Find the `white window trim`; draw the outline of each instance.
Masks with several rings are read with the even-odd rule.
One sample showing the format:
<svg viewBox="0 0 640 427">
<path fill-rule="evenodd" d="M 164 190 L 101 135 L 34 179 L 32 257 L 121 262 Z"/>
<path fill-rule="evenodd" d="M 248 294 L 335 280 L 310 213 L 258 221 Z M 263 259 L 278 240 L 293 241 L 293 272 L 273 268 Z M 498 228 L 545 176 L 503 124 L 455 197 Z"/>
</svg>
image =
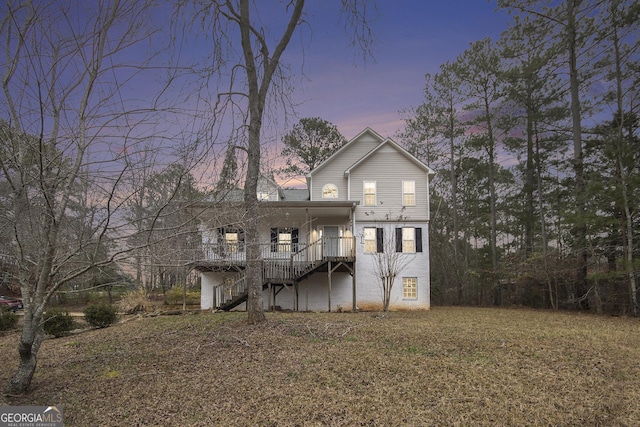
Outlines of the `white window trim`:
<svg viewBox="0 0 640 427">
<path fill-rule="evenodd" d="M 377 228 L 375 227 L 364 227 L 363 232 L 364 249 L 363 250 L 365 254 L 373 254 L 377 253 Z M 373 230 L 373 239 L 366 239 L 366 230 L 369 230 L 367 229 Z M 373 243 L 373 250 L 368 252 L 367 247 L 367 242 L 371 242 L 372 241 Z"/>
<path fill-rule="evenodd" d="M 402 253 L 416 253 L 416 234 L 415 227 L 403 227 L 402 230 Z M 408 229 L 412 230 L 412 234 L 411 239 L 405 239 L 405 230 L 410 230 Z M 411 242 L 412 250 L 410 251 L 405 249 L 406 247 L 405 242 Z"/>
<path fill-rule="evenodd" d="M 405 206 L 416 206 L 416 189 L 415 180 L 403 180 L 402 183 L 402 205 Z M 410 181 L 413 185 L 413 192 L 411 193 L 405 192 L 405 183 L 409 183 Z M 409 204 L 410 203 L 405 203 L 405 196 L 411 194 L 413 197 L 413 203 Z"/>
<path fill-rule="evenodd" d="M 404 277 L 402 278 L 403 288 L 403 299 L 406 300 L 417 300 L 418 298 L 418 281 L 417 277 Z M 413 280 L 414 284 L 413 291 L 415 294 L 415 296 L 407 296 L 406 285 L 406 281 L 408 281 L 409 280 Z"/>
<path fill-rule="evenodd" d="M 333 199 L 338 198 L 338 189 L 336 185 L 332 183 L 326 183 L 322 188 L 322 198 Z M 334 194 L 332 195 L 326 195 L 329 191 L 333 192 L 328 194 Z"/>
<path fill-rule="evenodd" d="M 377 206 L 377 182 L 375 181 L 363 181 L 363 206 Z M 368 183 L 372 183 L 374 187 L 374 191 L 373 193 L 374 199 L 373 204 L 367 204 L 366 201 L 367 196 L 366 189 L 366 184 Z"/>
<path fill-rule="evenodd" d="M 292 239 L 293 235 L 291 231 L 285 232 L 287 231 L 282 231 L 278 230 L 278 244 L 277 242 L 278 252 L 292 252 Z"/>
</svg>

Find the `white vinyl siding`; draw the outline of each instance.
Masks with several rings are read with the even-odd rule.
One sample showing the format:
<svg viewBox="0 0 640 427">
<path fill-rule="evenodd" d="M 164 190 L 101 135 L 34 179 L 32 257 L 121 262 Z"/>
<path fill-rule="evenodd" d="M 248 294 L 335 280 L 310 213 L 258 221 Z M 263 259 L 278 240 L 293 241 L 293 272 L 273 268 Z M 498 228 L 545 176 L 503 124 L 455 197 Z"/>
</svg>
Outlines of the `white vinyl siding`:
<svg viewBox="0 0 640 427">
<path fill-rule="evenodd" d="M 366 132 L 359 139 L 348 144 L 337 156 L 332 158 L 328 163 L 324 164 L 318 169 L 314 170 L 312 175 L 310 191 L 310 200 L 322 200 L 322 191 L 325 184 L 331 183 L 336 185 L 338 196 L 335 200 L 339 200 L 343 201 L 349 199 L 348 190 L 348 183 L 345 174 L 346 170 L 378 145 L 381 141 Z M 350 199 L 354 200 L 353 195 Z"/>
<path fill-rule="evenodd" d="M 386 220 L 387 216 L 391 221 L 397 220 L 402 216 L 405 220 L 408 218 L 413 221 L 428 221 L 428 176 L 426 171 L 392 147 L 383 147 L 350 172 L 351 187 L 351 200 L 360 200 L 360 205 L 356 210 L 356 221 Z M 376 205 L 364 208 L 365 202 L 363 181 L 376 180 Z M 403 205 L 403 182 L 414 181 L 414 205 Z"/>
</svg>

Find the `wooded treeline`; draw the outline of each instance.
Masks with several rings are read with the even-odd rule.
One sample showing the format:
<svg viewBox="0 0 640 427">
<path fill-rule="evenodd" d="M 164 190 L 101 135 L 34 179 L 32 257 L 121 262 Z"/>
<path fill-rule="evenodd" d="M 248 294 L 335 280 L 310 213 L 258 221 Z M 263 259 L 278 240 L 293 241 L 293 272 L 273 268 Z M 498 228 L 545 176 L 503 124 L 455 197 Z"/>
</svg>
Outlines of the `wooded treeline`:
<svg viewBox="0 0 640 427">
<path fill-rule="evenodd" d="M 427 75 L 424 103 L 407 113 L 405 129 L 398 135 L 408 149 L 438 171 L 432 186 L 431 248 L 432 304 L 524 305 L 533 307 L 589 309 L 598 312 L 638 314 L 637 275 L 640 265 L 640 249 L 638 244 L 640 192 L 640 152 L 639 115 L 640 101 L 639 2 L 631 0 L 564 1 L 499 0 L 499 6 L 508 10 L 513 20 L 497 41 L 485 39 L 474 42 L 453 61 L 443 64 L 437 74 Z"/>
</svg>

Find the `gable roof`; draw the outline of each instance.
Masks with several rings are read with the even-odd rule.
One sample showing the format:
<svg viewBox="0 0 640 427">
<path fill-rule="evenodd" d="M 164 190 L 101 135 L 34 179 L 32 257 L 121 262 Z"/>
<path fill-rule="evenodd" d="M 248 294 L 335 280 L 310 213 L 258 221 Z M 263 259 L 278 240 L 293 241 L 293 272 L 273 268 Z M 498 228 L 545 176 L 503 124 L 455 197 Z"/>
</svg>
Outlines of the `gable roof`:
<svg viewBox="0 0 640 427">
<path fill-rule="evenodd" d="M 333 154 L 305 176 L 309 177 L 308 178 L 321 169 L 326 165 L 332 162 L 336 158 L 344 151 L 350 146 L 356 142 L 363 136 L 367 134 L 371 135 L 381 143 L 385 140 L 385 139 L 372 129 L 368 127 L 362 131 L 354 137 Z"/>
<path fill-rule="evenodd" d="M 426 171 L 429 176 L 435 175 L 435 171 L 428 167 L 427 165 L 389 138 L 387 138 L 364 156 L 346 169 L 343 174 L 347 175 L 350 174 L 352 170 L 356 168 L 377 152 L 382 148 L 386 146 L 389 146 L 394 148 L 412 162 L 422 169 Z"/>
</svg>

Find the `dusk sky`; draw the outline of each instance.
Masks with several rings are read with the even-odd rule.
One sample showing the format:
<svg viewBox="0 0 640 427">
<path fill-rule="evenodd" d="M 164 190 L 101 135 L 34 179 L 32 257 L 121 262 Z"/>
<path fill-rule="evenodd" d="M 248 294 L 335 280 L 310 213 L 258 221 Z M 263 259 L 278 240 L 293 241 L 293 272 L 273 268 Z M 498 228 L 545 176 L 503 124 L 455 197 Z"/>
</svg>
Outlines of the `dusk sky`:
<svg viewBox="0 0 640 427">
<path fill-rule="evenodd" d="M 496 3 L 485 0 L 456 0 L 444 1 L 402 0 L 398 1 L 382 0 L 377 2 L 373 25 L 376 37 L 373 49 L 374 59 L 364 64 L 354 48 L 350 48 L 342 27 L 335 18 L 335 9 L 330 11 L 325 2 L 311 2 L 308 9 L 313 30 L 313 38 L 305 49 L 304 72 L 309 81 L 303 81 L 293 98 L 302 104 L 296 108 L 299 117 L 317 116 L 334 123 L 347 138 L 351 138 L 368 126 L 386 137 L 393 137 L 404 126 L 400 111 L 421 104 L 426 73 L 436 73 L 441 63 L 453 60 L 467 48 L 471 42 L 487 37 L 495 39 L 506 29 L 509 16 L 504 10 L 496 12 Z M 289 52 L 298 53 L 295 46 L 290 46 Z"/>
</svg>

